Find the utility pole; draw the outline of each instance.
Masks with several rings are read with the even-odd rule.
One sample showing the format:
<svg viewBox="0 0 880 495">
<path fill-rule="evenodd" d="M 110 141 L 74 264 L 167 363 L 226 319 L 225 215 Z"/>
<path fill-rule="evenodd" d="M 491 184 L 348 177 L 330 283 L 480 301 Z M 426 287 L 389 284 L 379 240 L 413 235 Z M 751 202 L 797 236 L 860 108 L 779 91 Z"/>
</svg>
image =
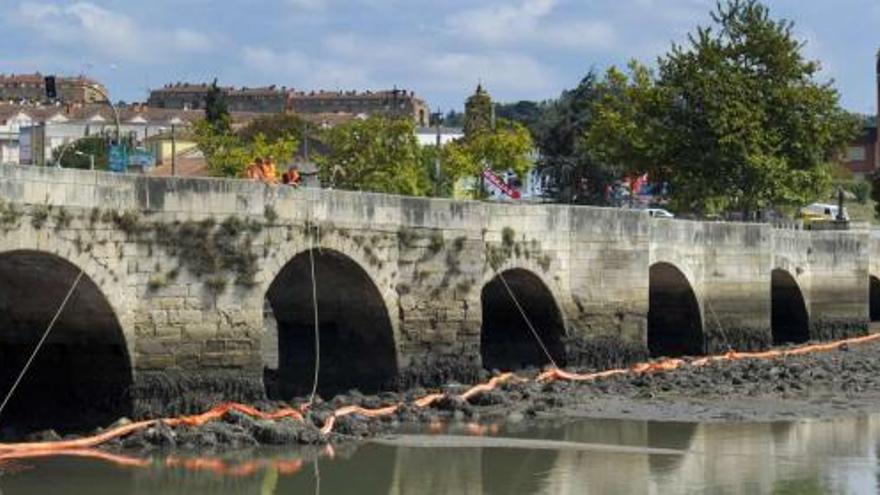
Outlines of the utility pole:
<svg viewBox="0 0 880 495">
<path fill-rule="evenodd" d="M 304 155 L 304 162 L 307 163 L 309 162 L 309 141 L 308 128 L 308 124 L 303 118 L 303 124 L 302 131 L 303 135 Z"/>
<path fill-rule="evenodd" d="M 437 112 L 435 117 L 436 133 L 435 165 L 435 196 L 439 197 L 441 193 L 441 130 L 442 112 Z"/>
<path fill-rule="evenodd" d="M 176 145 L 176 126 L 172 122 L 171 129 L 171 175 L 176 177 L 177 173 L 177 169 Z"/>
</svg>

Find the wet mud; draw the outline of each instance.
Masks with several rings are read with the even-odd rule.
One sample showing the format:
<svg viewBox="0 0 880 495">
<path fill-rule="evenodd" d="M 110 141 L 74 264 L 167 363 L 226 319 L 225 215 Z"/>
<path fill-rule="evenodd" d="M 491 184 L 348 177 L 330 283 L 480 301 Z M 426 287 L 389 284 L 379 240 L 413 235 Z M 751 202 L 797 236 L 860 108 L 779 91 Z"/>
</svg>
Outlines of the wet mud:
<svg viewBox="0 0 880 495">
<path fill-rule="evenodd" d="M 312 445 L 353 443 L 414 426 L 429 429 L 445 424 L 483 425 L 571 417 L 622 418 L 679 421 L 767 421 L 854 415 L 875 411 L 880 401 L 880 342 L 841 347 L 838 351 L 776 358 L 716 362 L 700 367 L 686 365 L 674 371 L 640 375 L 631 374 L 600 379 L 592 382 L 562 382 L 538 383 L 532 380 L 540 371 L 534 368 L 517 374 L 530 380 L 509 382 L 464 401 L 457 396 L 469 388 L 470 384 L 448 383 L 438 389 L 412 388 L 405 391 L 367 395 L 352 391 L 325 401 L 318 398 L 305 414 L 303 422 L 287 419 L 276 421 L 258 420 L 232 410 L 220 420 L 198 427 L 157 425 L 110 442 L 103 448 L 126 451 L 173 450 L 196 451 L 232 450 L 260 445 Z M 332 433 L 323 435 L 320 430 L 338 407 L 356 405 L 373 409 L 395 404 L 403 404 L 394 414 L 374 419 L 354 414 L 337 418 Z M 291 405 L 301 408 L 306 399 L 300 398 L 288 402 L 256 400 L 254 406 L 265 411 Z M 437 391 L 445 394 L 444 398 L 424 409 L 412 405 L 416 399 Z M 58 439 L 60 435 L 50 430 L 26 436 L 33 441 Z M 112 427 L 129 421 L 123 418 Z M 483 378 L 492 374 L 484 371 Z"/>
</svg>

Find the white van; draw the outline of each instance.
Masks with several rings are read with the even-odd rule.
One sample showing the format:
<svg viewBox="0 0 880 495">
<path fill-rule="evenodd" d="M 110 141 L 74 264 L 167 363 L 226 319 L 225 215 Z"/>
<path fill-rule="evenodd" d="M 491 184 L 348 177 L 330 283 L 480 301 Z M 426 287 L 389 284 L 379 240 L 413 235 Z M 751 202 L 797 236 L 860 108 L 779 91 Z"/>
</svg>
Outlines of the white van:
<svg viewBox="0 0 880 495">
<path fill-rule="evenodd" d="M 827 220 L 837 220 L 839 208 L 837 204 L 814 203 L 802 208 L 801 215 L 804 217 L 809 217 L 816 218 L 820 217 Z M 843 219 L 847 221 L 849 220 L 847 209 L 844 206 L 843 211 Z"/>
</svg>

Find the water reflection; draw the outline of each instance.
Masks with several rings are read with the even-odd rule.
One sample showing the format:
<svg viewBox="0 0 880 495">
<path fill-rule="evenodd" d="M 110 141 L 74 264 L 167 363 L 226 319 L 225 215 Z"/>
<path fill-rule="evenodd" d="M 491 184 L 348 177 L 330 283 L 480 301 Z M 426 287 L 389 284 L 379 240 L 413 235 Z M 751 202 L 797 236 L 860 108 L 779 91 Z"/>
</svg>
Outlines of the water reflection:
<svg viewBox="0 0 880 495">
<path fill-rule="evenodd" d="M 147 458 L 147 467 L 114 465 L 106 460 L 65 457 L 27 460 L 0 466 L 0 491 L 5 495 L 46 493 L 50 486 L 69 494 L 155 494 L 184 493 L 188 495 L 236 493 L 272 494 L 291 493 L 349 493 L 391 495 L 418 493 L 502 494 L 533 493 L 552 495 L 592 493 L 660 493 L 701 492 L 724 493 L 874 493 L 878 486 L 878 445 L 880 441 L 880 417 L 785 423 L 725 424 L 660 423 L 640 421 L 582 420 L 542 425 L 510 425 L 497 428 L 479 428 L 464 425 L 441 432 L 447 434 L 490 434 L 507 437 L 684 450 L 685 455 L 648 455 L 566 450 L 557 451 L 516 448 L 435 448 L 395 447 L 371 444 L 340 449 L 262 450 L 222 456 L 180 456 Z M 319 466 L 320 488 L 315 465 Z"/>
</svg>

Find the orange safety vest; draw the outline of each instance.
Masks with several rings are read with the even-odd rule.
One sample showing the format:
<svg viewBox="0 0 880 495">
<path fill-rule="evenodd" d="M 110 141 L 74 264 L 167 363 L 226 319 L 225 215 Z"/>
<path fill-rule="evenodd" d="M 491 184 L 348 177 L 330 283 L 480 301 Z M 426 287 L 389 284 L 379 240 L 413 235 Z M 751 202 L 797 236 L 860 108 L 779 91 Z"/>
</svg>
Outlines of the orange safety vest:
<svg viewBox="0 0 880 495">
<path fill-rule="evenodd" d="M 270 163 L 264 163 L 261 168 L 261 172 L 263 176 L 263 180 L 270 183 L 275 183 L 277 179 L 276 177 L 274 164 Z"/>
</svg>

